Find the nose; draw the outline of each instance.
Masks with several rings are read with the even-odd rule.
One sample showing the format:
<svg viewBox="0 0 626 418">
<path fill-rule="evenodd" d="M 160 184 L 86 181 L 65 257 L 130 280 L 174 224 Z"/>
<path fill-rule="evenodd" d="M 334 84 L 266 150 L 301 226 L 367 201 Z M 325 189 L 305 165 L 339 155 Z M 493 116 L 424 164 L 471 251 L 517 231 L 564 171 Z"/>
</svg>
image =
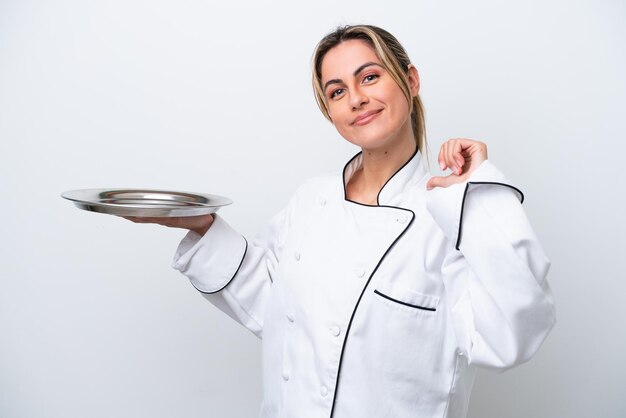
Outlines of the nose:
<svg viewBox="0 0 626 418">
<path fill-rule="evenodd" d="M 350 103 L 352 107 L 352 110 L 356 110 L 361 108 L 361 107 L 369 102 L 369 100 L 362 90 L 359 88 L 354 88 L 351 93 L 350 98 Z"/>
</svg>

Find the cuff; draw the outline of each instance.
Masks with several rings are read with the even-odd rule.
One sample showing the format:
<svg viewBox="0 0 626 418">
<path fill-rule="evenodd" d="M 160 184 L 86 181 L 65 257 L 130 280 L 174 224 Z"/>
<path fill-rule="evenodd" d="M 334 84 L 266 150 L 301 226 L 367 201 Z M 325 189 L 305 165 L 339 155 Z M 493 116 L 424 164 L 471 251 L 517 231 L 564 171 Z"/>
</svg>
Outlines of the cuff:
<svg viewBox="0 0 626 418">
<path fill-rule="evenodd" d="M 181 241 L 174 256 L 172 267 L 187 276 L 193 286 L 202 293 L 215 293 L 226 287 L 238 272 L 247 251 L 247 240 L 232 228 L 216 213 L 213 223 L 203 237 L 191 230 Z"/>
<path fill-rule="evenodd" d="M 524 196 L 522 192 L 508 181 L 502 172 L 495 167 L 489 160 L 485 160 L 472 174 L 466 182 L 455 184 L 446 188 L 437 188 L 431 191 L 427 206 L 429 212 L 448 238 L 455 243 L 455 247 L 458 251 L 461 241 L 462 231 L 463 213 L 466 199 L 469 192 L 476 193 L 473 189 L 480 188 L 486 193 L 493 186 L 497 187 L 502 186 L 508 188 L 517 195 L 520 202 L 523 202 Z"/>
</svg>

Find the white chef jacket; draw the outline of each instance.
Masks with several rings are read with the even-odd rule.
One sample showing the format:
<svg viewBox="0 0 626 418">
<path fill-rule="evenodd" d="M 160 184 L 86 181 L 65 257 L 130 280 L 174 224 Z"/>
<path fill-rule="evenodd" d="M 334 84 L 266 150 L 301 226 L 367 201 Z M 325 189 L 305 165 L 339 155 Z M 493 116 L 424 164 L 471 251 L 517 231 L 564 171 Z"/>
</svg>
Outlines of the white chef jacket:
<svg viewBox="0 0 626 418">
<path fill-rule="evenodd" d="M 362 163 L 362 154 L 357 154 L 340 173 L 315 177 L 301 186 L 287 205 L 251 243 L 229 226 L 219 215 L 203 238 L 191 231 L 180 244 L 172 264 L 211 302 L 262 339 L 263 395 L 261 418 L 404 418 L 465 417 L 477 366 L 503 370 L 527 361 L 536 351 L 555 322 L 553 299 L 546 279 L 549 263 L 519 203 L 523 196 L 490 161 L 484 161 L 465 183 L 426 191 L 428 177 L 419 151 L 385 183 L 378 196 L 378 205 L 366 205 L 346 200 L 346 184 Z"/>
</svg>

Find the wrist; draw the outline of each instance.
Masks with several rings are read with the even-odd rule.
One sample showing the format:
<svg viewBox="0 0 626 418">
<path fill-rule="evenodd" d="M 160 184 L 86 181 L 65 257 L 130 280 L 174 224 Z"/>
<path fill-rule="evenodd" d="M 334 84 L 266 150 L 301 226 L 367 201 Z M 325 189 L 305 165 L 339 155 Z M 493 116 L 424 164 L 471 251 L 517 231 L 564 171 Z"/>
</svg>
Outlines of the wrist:
<svg viewBox="0 0 626 418">
<path fill-rule="evenodd" d="M 211 226 L 214 221 L 214 214 L 210 214 L 205 217 L 202 217 L 202 221 L 197 225 L 192 228 L 189 229 L 201 236 L 204 236 Z"/>
</svg>

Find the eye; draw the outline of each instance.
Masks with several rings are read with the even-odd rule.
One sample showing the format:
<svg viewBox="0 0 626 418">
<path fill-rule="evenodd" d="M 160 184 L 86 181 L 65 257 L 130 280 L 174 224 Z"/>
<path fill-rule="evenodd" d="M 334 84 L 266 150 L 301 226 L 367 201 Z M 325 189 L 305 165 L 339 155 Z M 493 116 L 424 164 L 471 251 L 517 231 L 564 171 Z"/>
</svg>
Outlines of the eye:
<svg viewBox="0 0 626 418">
<path fill-rule="evenodd" d="M 365 84 L 370 83 L 374 81 L 380 77 L 378 74 L 367 74 L 363 79 L 363 83 Z"/>
<path fill-rule="evenodd" d="M 329 95 L 330 98 L 333 99 L 340 95 L 344 92 L 344 89 L 340 88 L 337 89 L 332 91 Z"/>
</svg>

